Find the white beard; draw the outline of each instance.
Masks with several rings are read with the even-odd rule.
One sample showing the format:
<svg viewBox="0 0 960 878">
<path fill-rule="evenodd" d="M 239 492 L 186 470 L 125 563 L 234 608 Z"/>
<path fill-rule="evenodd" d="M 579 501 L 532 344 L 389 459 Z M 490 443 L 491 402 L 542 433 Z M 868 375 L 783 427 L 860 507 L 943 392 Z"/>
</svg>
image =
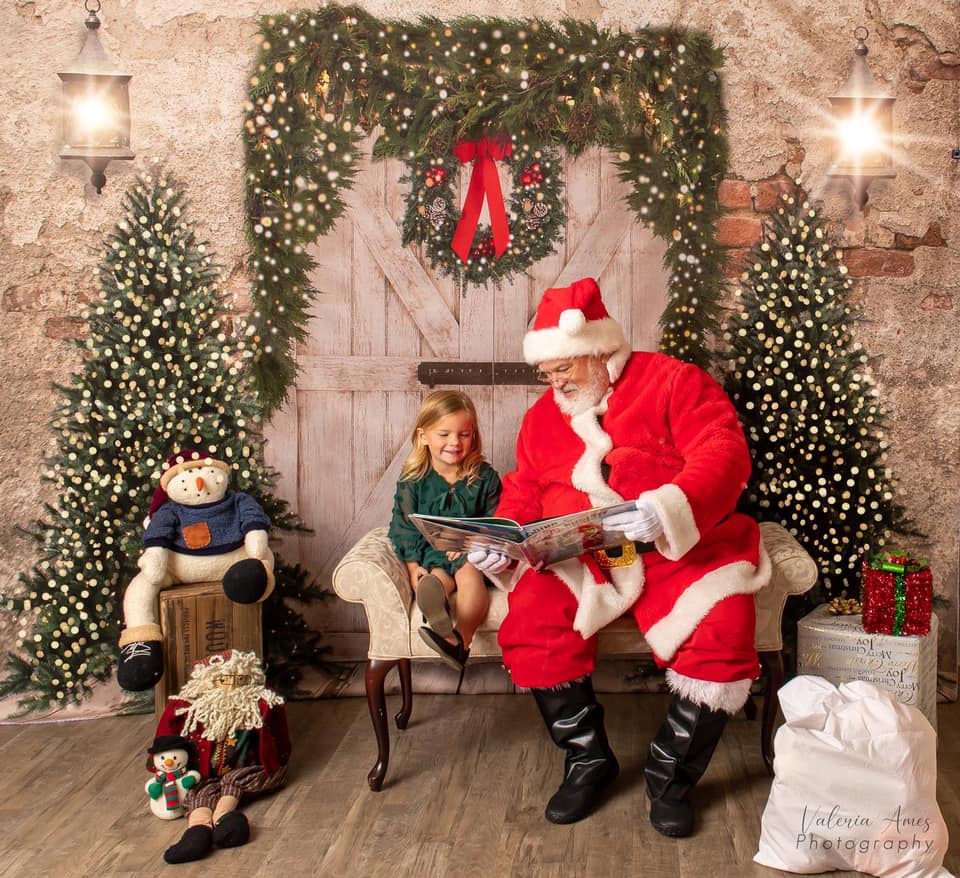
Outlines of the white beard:
<svg viewBox="0 0 960 878">
<path fill-rule="evenodd" d="M 267 688 L 258 686 L 245 686 L 229 691 L 214 689 L 190 699 L 188 706 L 177 710 L 177 714 L 185 715 L 184 734 L 188 734 L 202 725 L 202 737 L 213 742 L 218 742 L 232 736 L 238 731 L 262 728 L 263 721 L 259 703 L 263 699 L 271 707 L 283 703 L 282 697 Z"/>
<path fill-rule="evenodd" d="M 610 385 L 609 377 L 604 364 L 598 364 L 592 368 L 587 380 L 579 386 L 569 383 L 562 388 L 554 388 L 554 398 L 561 411 L 569 417 L 574 417 L 598 405 L 606 393 Z M 567 397 L 562 390 L 576 388 L 576 392 Z"/>
</svg>

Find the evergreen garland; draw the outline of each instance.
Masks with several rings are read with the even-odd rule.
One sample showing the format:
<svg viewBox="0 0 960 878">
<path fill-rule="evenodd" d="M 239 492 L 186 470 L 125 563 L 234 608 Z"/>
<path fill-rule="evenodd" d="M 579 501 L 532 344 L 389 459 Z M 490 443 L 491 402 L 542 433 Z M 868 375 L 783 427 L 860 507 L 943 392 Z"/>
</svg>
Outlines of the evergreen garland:
<svg viewBox="0 0 960 878">
<path fill-rule="evenodd" d="M 58 499 L 30 531 L 39 546 L 39 561 L 21 580 L 21 592 L 0 596 L 0 606 L 21 616 L 17 652 L 8 652 L 0 696 L 20 692 L 23 711 L 41 710 L 83 700 L 94 682 L 106 679 L 114 669 L 121 623 L 123 590 L 136 573 L 145 517 L 164 461 L 180 446 L 204 447 L 232 466 L 231 487 L 254 495 L 278 529 L 303 529 L 284 502 L 268 493 L 274 478 L 261 464 L 258 401 L 248 382 L 249 349 L 232 337 L 214 263 L 183 218 L 184 197 L 175 182 L 162 176 L 139 180 L 124 197 L 125 216 L 108 236 L 99 272 L 102 299 L 85 314 L 90 337 L 78 343 L 84 362 L 70 385 L 59 387 L 60 399 L 53 424 L 58 451 L 43 473 Z M 320 597 L 299 570 L 278 564 L 276 591 L 264 612 L 275 615 L 291 612 L 283 603 L 284 596 L 310 602 Z M 321 653 L 314 640 L 302 644 L 294 659 L 317 662 Z"/>
<path fill-rule="evenodd" d="M 607 148 L 631 190 L 628 201 L 637 218 L 666 240 L 670 282 L 668 302 L 661 319 L 661 349 L 682 359 L 708 366 L 707 336 L 716 329 L 723 278 L 712 226 L 720 213 L 716 193 L 727 163 L 719 72 L 723 56 L 706 35 L 669 28 L 624 32 L 601 29 L 592 22 L 462 18 L 446 23 L 431 17 L 414 22 L 380 21 L 359 7 L 330 5 L 320 10 L 265 17 L 261 22 L 262 41 L 251 80 L 244 129 L 246 149 L 246 204 L 253 306 L 247 331 L 254 356 L 253 375 L 267 414 L 281 404 L 295 378 L 294 344 L 305 337 L 308 306 L 316 292 L 308 278 L 313 262 L 307 249 L 331 229 L 344 210 L 342 190 L 352 185 L 359 141 L 379 125 L 383 129 L 374 146 L 374 157 L 396 157 L 408 162 L 449 156 L 456 142 L 507 133 L 577 154 L 594 145 Z"/>
<path fill-rule="evenodd" d="M 757 519 L 777 521 L 794 534 L 819 564 L 825 599 L 859 594 L 859 560 L 886 543 L 892 533 L 913 534 L 902 507 L 894 501 L 894 479 L 887 462 L 887 444 L 883 431 L 884 415 L 867 364 L 867 355 L 852 333 L 860 314 L 849 302 L 851 283 L 839 252 L 829 242 L 822 215 L 802 197 L 787 197 L 769 218 L 738 288 L 736 305 L 725 328 L 727 390 L 739 412 L 753 457 L 753 474 L 741 507 Z"/>
</svg>

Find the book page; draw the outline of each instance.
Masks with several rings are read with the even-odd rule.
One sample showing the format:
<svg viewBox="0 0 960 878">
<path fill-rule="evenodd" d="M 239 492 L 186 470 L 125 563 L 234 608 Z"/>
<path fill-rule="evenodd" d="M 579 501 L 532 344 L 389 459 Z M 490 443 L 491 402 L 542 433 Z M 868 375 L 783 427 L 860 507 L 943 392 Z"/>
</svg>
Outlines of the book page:
<svg viewBox="0 0 960 878">
<path fill-rule="evenodd" d="M 505 524 L 506 519 L 464 519 L 444 518 L 411 514 L 408 518 L 433 547 L 442 551 L 466 552 L 480 548 L 490 551 L 499 552 L 517 560 L 525 560 L 526 557 L 521 547 L 523 536 L 516 524 Z"/>
<path fill-rule="evenodd" d="M 455 551 L 466 552 L 478 548 L 501 553 L 518 560 L 524 560 L 536 569 L 589 552 L 633 543 L 620 531 L 604 531 L 600 523 L 605 516 L 635 509 L 633 500 L 620 503 L 541 520 L 522 526 L 507 519 L 486 518 L 446 518 L 413 514 L 408 517 L 433 547 L 443 551 Z"/>
</svg>

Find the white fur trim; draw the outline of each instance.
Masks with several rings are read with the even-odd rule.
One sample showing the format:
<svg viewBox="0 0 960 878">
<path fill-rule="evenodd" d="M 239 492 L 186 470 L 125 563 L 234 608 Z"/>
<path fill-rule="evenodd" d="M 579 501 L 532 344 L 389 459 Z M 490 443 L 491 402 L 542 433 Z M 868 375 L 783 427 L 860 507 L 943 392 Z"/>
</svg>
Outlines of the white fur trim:
<svg viewBox="0 0 960 878">
<path fill-rule="evenodd" d="M 667 483 L 654 490 L 640 495 L 653 501 L 664 530 L 663 534 L 655 540 L 656 549 L 666 558 L 673 561 L 679 560 L 701 539 L 691 508 L 684 492 L 675 484 Z"/>
<path fill-rule="evenodd" d="M 532 365 L 551 360 L 610 353 L 625 349 L 629 351 L 622 329 L 618 323 L 609 317 L 596 320 L 587 321 L 579 332 L 573 335 L 568 334 L 562 326 L 528 331 L 523 340 L 523 353 L 525 361 Z"/>
<path fill-rule="evenodd" d="M 669 690 L 684 698 L 715 710 L 723 711 L 731 715 L 736 714 L 745 704 L 749 696 L 752 681 L 748 679 L 729 682 L 706 681 L 688 677 L 668 668 L 666 672 L 666 680 Z"/>
<path fill-rule="evenodd" d="M 635 602 L 641 593 L 645 577 L 642 562 L 639 560 L 629 567 L 616 569 L 609 571 L 614 582 L 596 582 L 590 569 L 577 559 L 570 559 L 553 565 L 549 568 L 569 589 L 577 600 L 579 606 L 572 627 L 586 639 L 590 637 L 625 613 Z"/>
<path fill-rule="evenodd" d="M 606 365 L 611 384 L 615 383 L 621 375 L 624 368 L 632 353 L 628 347 L 624 346 L 611 354 Z"/>
<path fill-rule="evenodd" d="M 610 488 L 603 478 L 601 467 L 603 459 L 612 448 L 612 439 L 602 428 L 597 419 L 606 412 L 609 390 L 599 404 L 572 417 L 570 423 L 571 429 L 584 443 L 586 449 L 571 471 L 571 484 L 577 489 L 589 495 L 592 506 L 602 506 L 621 502 L 624 498 Z"/>
<path fill-rule="evenodd" d="M 664 661 L 670 661 L 680 646 L 696 628 L 716 603 L 729 596 L 736 594 L 753 594 L 765 586 L 770 580 L 772 567 L 769 557 L 761 543 L 760 548 L 759 567 L 745 561 L 740 561 L 725 565 L 709 572 L 686 588 L 669 612 L 644 633 L 646 640 L 657 655 Z"/>
<path fill-rule="evenodd" d="M 568 309 L 561 312 L 558 322 L 559 328 L 568 335 L 572 336 L 578 334 L 583 329 L 587 322 L 583 311 L 579 309 Z"/>
</svg>

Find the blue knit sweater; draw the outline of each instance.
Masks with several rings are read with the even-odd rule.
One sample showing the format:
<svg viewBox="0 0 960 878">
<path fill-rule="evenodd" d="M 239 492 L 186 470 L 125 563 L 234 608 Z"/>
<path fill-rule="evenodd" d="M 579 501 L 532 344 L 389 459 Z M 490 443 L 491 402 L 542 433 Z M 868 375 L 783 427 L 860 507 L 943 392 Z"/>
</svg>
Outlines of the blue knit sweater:
<svg viewBox="0 0 960 878">
<path fill-rule="evenodd" d="M 196 555 L 211 555 L 224 554 L 242 546 L 247 533 L 254 530 L 270 530 L 271 523 L 265 512 L 251 496 L 237 491 L 214 503 L 190 506 L 169 501 L 159 508 L 151 519 L 143 538 L 144 548 L 159 546 L 181 553 Z"/>
</svg>

